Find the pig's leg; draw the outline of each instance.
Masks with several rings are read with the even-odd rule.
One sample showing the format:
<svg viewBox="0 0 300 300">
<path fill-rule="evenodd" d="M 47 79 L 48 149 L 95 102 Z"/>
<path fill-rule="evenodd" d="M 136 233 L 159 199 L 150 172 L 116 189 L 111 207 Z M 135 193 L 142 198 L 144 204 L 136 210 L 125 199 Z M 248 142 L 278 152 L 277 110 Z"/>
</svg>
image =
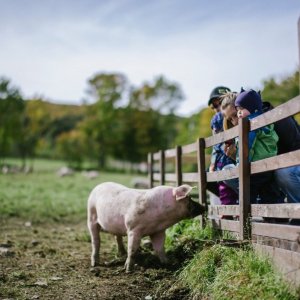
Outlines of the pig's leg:
<svg viewBox="0 0 300 300">
<path fill-rule="evenodd" d="M 164 247 L 165 237 L 165 230 L 158 232 L 150 236 L 153 248 L 156 254 L 159 258 L 162 263 L 166 264 L 168 261 L 168 260 L 166 256 Z"/>
<path fill-rule="evenodd" d="M 99 265 L 99 261 L 100 241 L 100 233 L 99 235 L 100 230 L 100 226 L 95 220 L 95 215 L 90 214 L 88 222 L 88 227 L 90 232 L 91 238 L 92 251 L 91 260 L 91 266 L 94 267 Z"/>
<path fill-rule="evenodd" d="M 125 264 L 125 268 L 127 273 L 131 272 L 133 270 L 134 262 L 134 256 L 139 247 L 141 239 L 141 235 L 138 233 L 131 231 L 129 231 L 128 234 L 128 245 L 127 258 Z"/>
<path fill-rule="evenodd" d="M 122 236 L 118 235 L 116 235 L 116 239 L 118 248 L 118 255 L 121 256 L 122 256 L 126 255 L 126 251 L 123 243 L 123 239 Z"/>
</svg>

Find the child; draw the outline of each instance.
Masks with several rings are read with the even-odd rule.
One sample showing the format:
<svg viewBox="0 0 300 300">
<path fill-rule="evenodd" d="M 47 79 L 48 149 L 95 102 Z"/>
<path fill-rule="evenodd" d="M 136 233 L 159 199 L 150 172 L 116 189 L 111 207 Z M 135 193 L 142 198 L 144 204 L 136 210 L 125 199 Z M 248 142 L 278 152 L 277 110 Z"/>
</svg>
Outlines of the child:
<svg viewBox="0 0 300 300">
<path fill-rule="evenodd" d="M 249 139 L 248 143 L 249 147 L 249 162 L 255 161 L 274 156 L 277 154 L 277 147 L 278 137 L 274 129 L 274 125 L 271 124 L 249 133 Z M 235 105 L 237 110 L 237 115 L 238 119 L 247 117 L 249 120 L 254 118 L 262 114 L 262 102 L 260 94 L 253 90 L 245 91 L 242 89 L 241 93 L 237 97 L 235 101 Z M 238 160 L 238 154 L 237 157 Z"/>
<path fill-rule="evenodd" d="M 252 162 L 276 155 L 277 153 L 277 145 L 278 137 L 274 129 L 274 125 L 272 124 L 261 128 L 257 130 L 249 132 L 248 144 L 249 150 L 249 161 Z M 242 89 L 235 101 L 235 105 L 237 110 L 237 118 L 245 118 L 252 119 L 263 113 L 262 112 L 262 102 L 260 94 L 253 90 L 246 91 Z M 261 190 L 263 190 L 265 195 L 269 194 L 266 190 L 270 181 L 271 182 L 273 174 L 270 170 L 267 172 L 251 175 L 250 182 L 250 199 L 251 203 L 260 203 L 269 202 L 268 200 L 262 199 Z M 235 190 L 237 190 L 238 184 L 238 179 L 225 181 L 229 185 Z M 236 143 L 237 148 L 236 155 L 236 162 L 239 163 L 238 150 L 238 139 Z M 270 188 L 270 194 L 274 193 Z M 272 200 L 276 203 L 275 199 Z"/>
<path fill-rule="evenodd" d="M 226 130 L 232 128 L 238 124 L 237 111 L 236 112 L 235 101 L 237 96 L 237 92 L 229 92 L 222 96 L 221 109 L 221 113 L 222 113 L 224 117 L 223 122 L 223 126 L 224 130 Z M 226 155 L 230 157 L 235 161 L 236 157 L 236 149 L 234 143 L 234 139 L 232 139 L 225 142 L 225 151 Z"/>
<path fill-rule="evenodd" d="M 235 162 L 225 154 L 224 148 L 225 144 L 221 143 L 214 146 L 213 150 L 215 154 L 211 162 L 211 166 L 213 166 L 213 170 L 219 171 L 223 169 L 224 166 Z M 219 196 L 222 205 L 230 205 L 237 204 L 238 196 L 236 192 L 234 191 L 223 182 L 218 182 Z M 220 118 L 220 114 L 216 114 L 211 121 L 211 128 L 214 135 L 222 131 L 223 131 L 223 118 Z"/>
</svg>

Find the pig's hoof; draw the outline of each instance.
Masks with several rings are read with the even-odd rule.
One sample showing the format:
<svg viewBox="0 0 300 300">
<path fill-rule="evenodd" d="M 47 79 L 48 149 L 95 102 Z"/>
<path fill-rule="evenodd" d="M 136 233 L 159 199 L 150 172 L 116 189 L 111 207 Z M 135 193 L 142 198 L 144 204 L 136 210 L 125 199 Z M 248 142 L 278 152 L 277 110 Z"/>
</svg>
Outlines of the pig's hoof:
<svg viewBox="0 0 300 300">
<path fill-rule="evenodd" d="M 160 260 L 161 264 L 165 266 L 168 265 L 169 265 L 169 259 L 165 258 Z"/>
<path fill-rule="evenodd" d="M 96 267 L 100 265 L 99 260 L 100 259 L 93 259 L 92 257 L 91 262 L 91 267 Z"/>
<path fill-rule="evenodd" d="M 125 271 L 126 273 L 130 273 L 133 272 L 133 267 L 132 266 L 128 267 L 130 266 L 125 266 Z"/>
<path fill-rule="evenodd" d="M 132 263 L 128 263 L 127 260 L 124 266 L 126 273 L 131 273 L 133 270 L 133 264 Z"/>
<path fill-rule="evenodd" d="M 100 266 L 100 263 L 98 262 L 97 263 L 93 263 L 92 262 L 91 267 L 96 267 Z"/>
<path fill-rule="evenodd" d="M 127 252 L 125 251 L 119 251 L 117 255 L 119 258 L 122 258 L 127 256 Z"/>
<path fill-rule="evenodd" d="M 91 267 L 90 270 L 90 272 L 96 276 L 99 276 L 100 274 L 100 267 Z"/>
</svg>

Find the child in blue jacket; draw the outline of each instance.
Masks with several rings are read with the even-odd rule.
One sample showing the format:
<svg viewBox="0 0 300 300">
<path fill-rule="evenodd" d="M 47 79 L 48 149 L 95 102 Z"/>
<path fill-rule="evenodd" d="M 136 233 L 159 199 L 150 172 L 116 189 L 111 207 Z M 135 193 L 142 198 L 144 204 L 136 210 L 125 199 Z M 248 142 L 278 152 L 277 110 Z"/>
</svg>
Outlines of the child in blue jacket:
<svg viewBox="0 0 300 300">
<path fill-rule="evenodd" d="M 225 143 L 221 143 L 213 146 L 213 155 L 211 159 L 211 165 L 213 165 L 215 171 L 219 171 L 223 169 L 224 166 L 235 163 L 232 159 L 225 154 Z M 222 205 L 232 205 L 237 204 L 238 200 L 238 194 L 228 186 L 222 181 L 218 183 L 219 195 L 220 201 Z M 223 131 L 223 118 L 221 112 L 215 114 L 211 121 L 211 127 L 213 134 L 216 134 Z"/>
</svg>

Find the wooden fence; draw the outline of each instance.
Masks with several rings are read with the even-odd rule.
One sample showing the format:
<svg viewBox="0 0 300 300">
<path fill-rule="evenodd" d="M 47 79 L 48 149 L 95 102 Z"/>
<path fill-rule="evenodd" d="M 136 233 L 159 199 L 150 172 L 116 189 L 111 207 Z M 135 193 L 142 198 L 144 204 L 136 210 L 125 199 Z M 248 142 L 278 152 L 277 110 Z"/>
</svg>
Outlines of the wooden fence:
<svg viewBox="0 0 300 300">
<path fill-rule="evenodd" d="M 248 132 L 252 131 L 294 115 L 300 112 L 300 95 L 291 100 L 251 120 L 240 119 L 238 126 L 213 136 L 198 139 L 195 143 L 166 150 L 162 150 L 156 153 L 148 155 L 149 179 L 151 188 L 156 184 L 162 185 L 169 183 L 179 186 L 183 183 L 198 184 L 199 202 L 207 207 L 208 218 L 201 217 L 202 227 L 210 219 L 213 227 L 225 231 L 230 231 L 240 240 L 248 240 L 252 242 L 256 250 L 269 255 L 288 279 L 300 285 L 300 226 L 294 226 L 283 224 L 274 224 L 255 221 L 259 218 L 287 218 L 300 219 L 300 204 L 250 204 L 250 175 L 292 166 L 300 165 L 300 150 L 249 163 L 248 158 Z M 234 138 L 239 138 L 239 152 L 240 162 L 238 167 L 227 170 L 212 172 L 206 172 L 205 159 L 205 149 Z M 215 182 L 239 177 L 239 205 L 208 205 L 206 188 L 208 182 Z M 181 170 L 193 162 L 196 164 L 196 172 L 185 172 Z M 240 216 L 236 221 L 217 218 L 219 215 Z M 166 163 L 174 165 L 172 173 L 166 172 Z"/>
</svg>

